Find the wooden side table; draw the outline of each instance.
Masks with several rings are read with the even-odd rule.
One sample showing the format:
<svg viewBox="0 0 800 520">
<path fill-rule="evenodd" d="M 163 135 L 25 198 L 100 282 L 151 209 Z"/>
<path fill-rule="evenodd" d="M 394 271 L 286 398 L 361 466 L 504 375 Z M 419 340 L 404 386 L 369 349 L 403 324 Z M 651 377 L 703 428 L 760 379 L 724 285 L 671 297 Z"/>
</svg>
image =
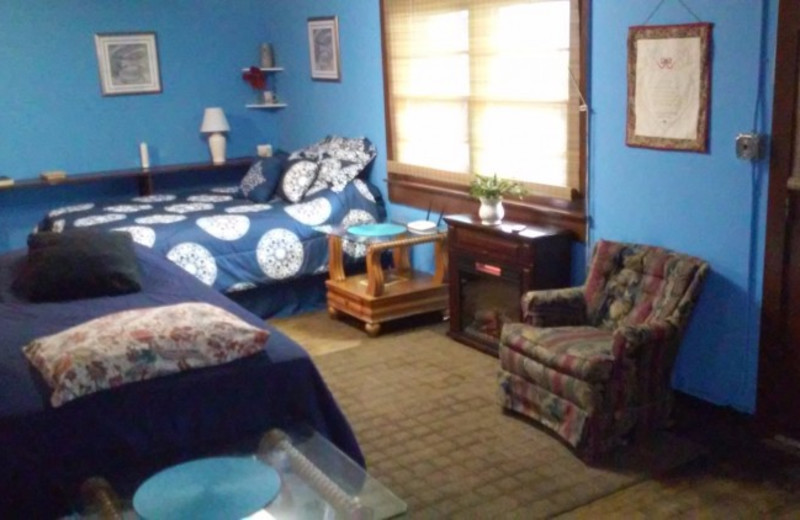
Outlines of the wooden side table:
<svg viewBox="0 0 800 520">
<path fill-rule="evenodd" d="M 346 231 L 334 229 L 329 236 L 329 278 L 326 282 L 328 311 L 332 318 L 338 317 L 339 313 L 345 313 L 365 322 L 365 330 L 370 337 L 380 334 L 381 323 L 399 318 L 435 311 L 448 312 L 448 286 L 445 279 L 447 271 L 447 254 L 446 247 L 447 233 L 443 232 L 421 235 L 406 233 L 387 239 L 372 238 L 360 241 L 366 245 L 366 274 L 344 276 L 342 242 L 347 238 Z M 414 270 L 410 266 L 409 251 L 413 245 L 434 242 L 435 272 L 430 274 Z M 381 267 L 381 256 L 384 251 L 391 251 L 395 268 L 386 270 Z"/>
<path fill-rule="evenodd" d="M 565 287 L 569 285 L 571 266 L 571 233 L 564 229 L 542 227 L 506 221 L 500 226 L 484 226 L 478 218 L 468 215 L 452 215 L 444 218 L 448 225 L 450 308 L 450 326 L 448 335 L 458 341 L 492 355 L 497 355 L 499 336 L 503 323 L 521 320 L 520 296 L 529 290 Z"/>
</svg>

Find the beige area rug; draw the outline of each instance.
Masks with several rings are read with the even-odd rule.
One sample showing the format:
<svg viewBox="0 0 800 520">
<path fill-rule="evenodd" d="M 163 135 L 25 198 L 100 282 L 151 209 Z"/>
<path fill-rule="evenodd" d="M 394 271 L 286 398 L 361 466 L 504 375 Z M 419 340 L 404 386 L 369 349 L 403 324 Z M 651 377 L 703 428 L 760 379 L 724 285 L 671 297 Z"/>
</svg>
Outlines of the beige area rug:
<svg viewBox="0 0 800 520">
<path fill-rule="evenodd" d="M 333 321 L 323 314 L 318 313 L 273 323 L 313 353 L 326 350 L 318 347 L 331 343 L 340 348 L 335 352 L 312 356 L 354 429 L 367 460 L 369 471 L 408 503 L 411 518 L 534 518 L 551 517 L 569 511 L 696 458 L 701 453 L 698 446 L 665 433 L 653 443 L 624 451 L 600 467 L 587 467 L 561 442 L 527 421 L 503 413 L 496 401 L 496 359 L 446 338 L 443 324 L 398 331 L 372 339 L 350 324 Z"/>
<path fill-rule="evenodd" d="M 309 351 L 312 356 L 326 354 L 359 346 L 369 339 L 366 334 L 355 329 L 355 325 L 348 322 L 329 318 L 326 311 L 316 311 L 286 318 L 277 318 L 268 320 L 270 324 L 275 326 Z"/>
<path fill-rule="evenodd" d="M 363 322 L 343 314 L 337 319 L 330 318 L 325 310 L 306 313 L 286 318 L 278 318 L 270 319 L 269 323 L 275 326 L 305 348 L 313 356 L 317 356 L 361 346 L 368 346 L 378 344 L 394 336 L 406 334 L 415 326 L 430 326 L 431 330 L 437 330 L 444 334 L 447 326 L 436 313 L 429 315 L 396 320 L 383 324 L 380 338 L 369 338 L 364 331 Z"/>
</svg>

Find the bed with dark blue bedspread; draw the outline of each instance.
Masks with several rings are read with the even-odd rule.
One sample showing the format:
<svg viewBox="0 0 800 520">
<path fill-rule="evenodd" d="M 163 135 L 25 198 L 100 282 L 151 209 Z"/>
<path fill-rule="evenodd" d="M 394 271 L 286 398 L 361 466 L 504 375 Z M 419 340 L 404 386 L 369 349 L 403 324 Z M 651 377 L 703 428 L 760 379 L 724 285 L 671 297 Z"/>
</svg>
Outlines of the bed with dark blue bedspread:
<svg viewBox="0 0 800 520">
<path fill-rule="evenodd" d="M 231 293 L 326 272 L 328 267 L 327 227 L 338 225 L 353 225 L 384 221 L 386 213 L 380 193 L 372 184 L 356 178 L 339 189 L 328 188 L 293 204 L 278 198 L 266 203 L 255 203 L 236 195 L 238 186 L 222 187 L 176 194 L 157 194 L 129 199 L 80 204 L 54 209 L 40 222 L 38 229 L 44 231 L 60 231 L 71 228 L 93 228 L 129 232 L 137 243 L 152 249 L 181 267 L 204 283 L 222 292 Z M 352 259 L 364 254 L 354 245 L 344 249 Z"/>
<path fill-rule="evenodd" d="M 258 434 L 272 428 L 305 423 L 323 434 L 362 466 L 364 459 L 349 425 L 307 353 L 280 332 L 188 275 L 153 251 L 136 246 L 143 280 L 143 291 L 134 294 L 57 303 L 32 304 L 20 300 L 8 289 L 17 269 L 26 256 L 24 250 L 0 255 L 0 466 L 0 518 L 41 518 L 62 514 L 73 501 L 81 481 L 92 475 L 110 475 L 153 458 L 183 459 L 198 455 L 209 447 Z M 54 409 L 49 404 L 50 389 L 27 361 L 20 349 L 34 338 L 52 334 L 103 315 L 132 308 L 166 305 L 188 301 L 208 302 L 229 311 L 254 325 L 265 327 L 271 332 L 265 352 L 226 364 L 179 373 L 92 394 Z"/>
</svg>

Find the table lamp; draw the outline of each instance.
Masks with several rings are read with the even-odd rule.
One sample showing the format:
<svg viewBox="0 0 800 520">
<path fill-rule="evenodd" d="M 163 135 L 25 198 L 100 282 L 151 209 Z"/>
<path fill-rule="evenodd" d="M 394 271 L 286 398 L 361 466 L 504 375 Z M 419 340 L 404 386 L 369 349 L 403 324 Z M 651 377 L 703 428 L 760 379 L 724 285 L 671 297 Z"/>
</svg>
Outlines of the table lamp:
<svg viewBox="0 0 800 520">
<path fill-rule="evenodd" d="M 225 162 L 226 136 L 222 133 L 230 130 L 228 122 L 222 109 L 218 107 L 205 108 L 204 115 L 200 131 L 203 133 L 210 133 L 208 140 L 213 164 L 221 164 Z"/>
</svg>

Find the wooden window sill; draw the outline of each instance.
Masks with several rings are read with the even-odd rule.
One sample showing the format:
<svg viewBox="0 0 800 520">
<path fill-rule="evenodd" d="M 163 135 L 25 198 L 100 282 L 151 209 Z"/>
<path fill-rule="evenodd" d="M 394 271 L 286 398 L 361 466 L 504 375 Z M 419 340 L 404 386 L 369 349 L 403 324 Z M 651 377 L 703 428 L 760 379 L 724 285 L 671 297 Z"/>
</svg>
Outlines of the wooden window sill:
<svg viewBox="0 0 800 520">
<path fill-rule="evenodd" d="M 446 214 L 461 213 L 477 214 L 479 202 L 469 195 L 467 186 L 458 184 L 421 179 L 412 175 L 388 172 L 388 193 L 390 202 L 423 209 L 431 208 L 437 214 L 442 212 Z M 537 196 L 527 196 L 523 200 L 507 199 L 503 201 L 506 218 L 514 221 L 545 226 L 557 226 L 571 231 L 575 239 L 582 242 L 586 241 L 586 220 L 584 199 L 568 200 Z"/>
</svg>

